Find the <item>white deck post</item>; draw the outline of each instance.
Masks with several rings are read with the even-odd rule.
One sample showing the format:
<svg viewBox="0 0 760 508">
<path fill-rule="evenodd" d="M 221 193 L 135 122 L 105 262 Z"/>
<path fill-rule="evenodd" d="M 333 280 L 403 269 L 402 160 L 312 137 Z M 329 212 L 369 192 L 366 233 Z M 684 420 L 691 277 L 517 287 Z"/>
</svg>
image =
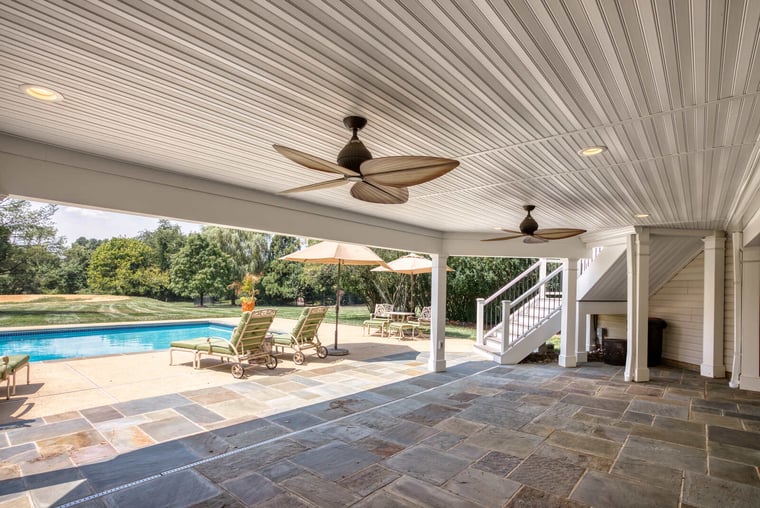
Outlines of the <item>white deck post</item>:
<svg viewBox="0 0 760 508">
<path fill-rule="evenodd" d="M 539 273 L 539 281 L 544 280 L 547 275 L 547 258 L 540 258 Z M 542 300 L 545 296 L 546 286 L 545 284 L 540 287 L 540 296 Z"/>
<path fill-rule="evenodd" d="M 431 311 L 430 354 L 428 368 L 431 372 L 442 372 L 446 370 L 445 349 L 446 300 L 446 267 L 447 255 L 432 254 L 432 267 L 431 296 L 432 300 Z"/>
<path fill-rule="evenodd" d="M 713 378 L 725 378 L 724 347 L 724 330 L 725 238 L 723 232 L 717 232 L 704 239 L 704 315 L 703 330 L 701 375 Z"/>
<path fill-rule="evenodd" d="M 627 238 L 627 337 L 627 356 L 624 377 L 625 381 L 645 382 L 649 380 L 649 371 L 647 366 L 648 346 L 648 314 L 649 292 L 649 231 L 637 228 L 637 233 Z"/>
<path fill-rule="evenodd" d="M 507 300 L 501 301 L 502 317 L 502 321 L 501 325 L 502 331 L 502 339 L 500 349 L 501 356 L 506 352 L 507 346 L 511 343 L 510 330 L 510 313 L 511 301 Z"/>
<path fill-rule="evenodd" d="M 740 388 L 744 389 L 760 391 L 760 312 L 757 311 L 760 307 L 760 247 L 743 247 L 742 280 L 742 342 Z"/>
<path fill-rule="evenodd" d="M 562 278 L 562 306 L 561 329 L 561 341 L 559 361 L 560 366 L 568 368 L 577 366 L 577 329 L 576 325 L 577 315 L 577 259 L 570 259 L 566 258 L 562 260 L 563 265 Z"/>
<path fill-rule="evenodd" d="M 485 298 L 476 298 L 476 343 L 482 345 L 485 343 L 484 338 L 484 310 Z"/>
</svg>

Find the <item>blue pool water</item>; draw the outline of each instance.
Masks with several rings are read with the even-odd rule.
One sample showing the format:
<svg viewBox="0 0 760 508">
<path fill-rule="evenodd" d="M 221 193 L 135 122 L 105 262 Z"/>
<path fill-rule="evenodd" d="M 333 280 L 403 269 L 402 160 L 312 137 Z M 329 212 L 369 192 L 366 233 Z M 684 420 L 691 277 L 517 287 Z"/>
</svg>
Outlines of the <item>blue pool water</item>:
<svg viewBox="0 0 760 508">
<path fill-rule="evenodd" d="M 140 352 L 153 350 L 168 349 L 171 341 L 210 336 L 229 338 L 234 327 L 204 322 L 196 323 L 116 326 L 103 326 L 79 328 L 0 332 L 0 350 L 3 354 L 18 353 L 30 354 L 31 361 L 37 361 L 81 357 Z"/>
</svg>

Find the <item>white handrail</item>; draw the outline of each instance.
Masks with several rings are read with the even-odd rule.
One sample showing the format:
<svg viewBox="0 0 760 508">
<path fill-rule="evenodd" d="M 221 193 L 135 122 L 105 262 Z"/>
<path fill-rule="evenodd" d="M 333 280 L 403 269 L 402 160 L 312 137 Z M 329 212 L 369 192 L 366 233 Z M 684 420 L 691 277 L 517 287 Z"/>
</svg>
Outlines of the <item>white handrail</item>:
<svg viewBox="0 0 760 508">
<path fill-rule="evenodd" d="M 506 285 L 494 293 L 489 297 L 485 299 L 484 304 L 485 306 L 493 301 L 499 296 L 508 290 L 520 281 L 530 275 L 530 273 L 541 265 L 541 260 L 540 260 L 527 269 L 516 278 L 511 281 Z"/>
</svg>

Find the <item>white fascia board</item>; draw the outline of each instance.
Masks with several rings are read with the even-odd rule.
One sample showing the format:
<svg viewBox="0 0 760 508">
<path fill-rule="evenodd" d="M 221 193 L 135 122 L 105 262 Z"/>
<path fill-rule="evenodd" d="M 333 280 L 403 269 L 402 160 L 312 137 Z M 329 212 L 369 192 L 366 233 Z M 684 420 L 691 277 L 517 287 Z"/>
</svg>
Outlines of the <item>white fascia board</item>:
<svg viewBox="0 0 760 508">
<path fill-rule="evenodd" d="M 276 233 L 304 237 L 349 242 L 372 246 L 428 253 L 440 252 L 442 247 L 442 232 L 361 214 L 349 214 L 344 210 L 300 201 L 237 186 L 109 159 L 15 137 L 0 133 L 0 194 L 93 208 Z"/>
</svg>

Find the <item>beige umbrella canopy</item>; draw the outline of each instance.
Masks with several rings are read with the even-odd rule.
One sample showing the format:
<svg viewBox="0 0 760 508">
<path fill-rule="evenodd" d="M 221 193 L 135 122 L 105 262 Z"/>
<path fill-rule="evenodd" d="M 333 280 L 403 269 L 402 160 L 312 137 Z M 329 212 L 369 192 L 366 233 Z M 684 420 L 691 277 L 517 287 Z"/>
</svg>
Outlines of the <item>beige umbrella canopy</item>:
<svg viewBox="0 0 760 508">
<path fill-rule="evenodd" d="M 432 260 L 428 258 L 414 254 L 409 254 L 387 263 L 387 267 L 380 266 L 371 270 L 377 272 L 391 272 L 407 274 L 411 275 L 411 297 L 410 295 L 411 304 L 410 308 L 414 311 L 414 302 L 413 298 L 414 284 L 414 275 L 425 273 L 432 273 Z M 445 271 L 450 272 L 454 270 L 447 266 Z"/>
<path fill-rule="evenodd" d="M 343 355 L 348 354 L 348 350 L 338 348 L 338 327 L 340 303 L 340 279 L 341 265 L 379 265 L 383 267 L 387 267 L 386 263 L 369 248 L 361 245 L 325 241 L 287 255 L 279 259 L 308 263 L 331 264 L 338 264 L 336 296 L 336 324 L 334 346 L 332 350 L 328 349 L 328 353 L 332 355 Z"/>
</svg>

